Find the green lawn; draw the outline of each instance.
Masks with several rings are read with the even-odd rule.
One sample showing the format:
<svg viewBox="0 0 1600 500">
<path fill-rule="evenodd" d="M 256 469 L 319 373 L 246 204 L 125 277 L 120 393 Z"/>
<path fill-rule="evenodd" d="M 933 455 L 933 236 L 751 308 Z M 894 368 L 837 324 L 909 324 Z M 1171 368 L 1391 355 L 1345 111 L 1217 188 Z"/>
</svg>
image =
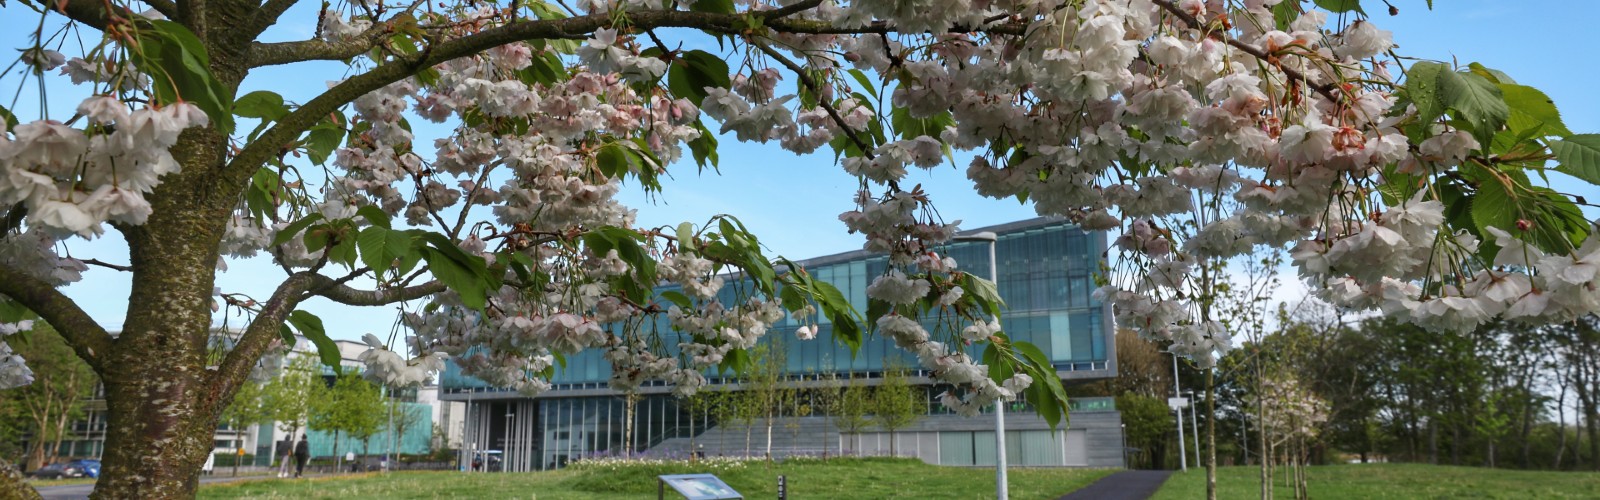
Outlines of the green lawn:
<svg viewBox="0 0 1600 500">
<path fill-rule="evenodd" d="M 769 466 L 760 461 L 737 464 L 705 462 L 694 465 L 679 463 L 574 468 L 545 472 L 498 474 L 443 472 L 409 472 L 384 475 L 371 474 L 303 480 L 261 480 L 200 488 L 199 499 L 237 498 L 278 499 L 356 498 L 407 499 L 455 498 L 568 500 L 656 498 L 656 475 L 711 472 L 748 498 L 776 498 L 776 476 L 786 475 L 790 498 L 923 499 L 994 498 L 993 469 L 931 466 L 914 459 L 852 459 L 794 460 Z M 1082 487 L 1114 471 L 1106 470 L 1051 468 L 1011 468 L 1009 474 L 1011 496 L 1017 500 L 1052 499 Z"/>
<path fill-rule="evenodd" d="M 1529 499 L 1600 498 L 1600 473 L 1525 471 L 1416 464 L 1352 464 L 1312 467 L 1307 471 L 1310 497 L 1317 499 Z M 1253 467 L 1224 467 L 1218 469 L 1218 499 L 1259 498 L 1259 468 Z M 1175 472 L 1153 498 L 1157 500 L 1185 500 L 1205 497 L 1205 474 L 1203 469 L 1192 468 L 1187 472 Z M 1275 497 L 1288 498 L 1293 495 L 1281 473 L 1276 475 Z"/>
</svg>

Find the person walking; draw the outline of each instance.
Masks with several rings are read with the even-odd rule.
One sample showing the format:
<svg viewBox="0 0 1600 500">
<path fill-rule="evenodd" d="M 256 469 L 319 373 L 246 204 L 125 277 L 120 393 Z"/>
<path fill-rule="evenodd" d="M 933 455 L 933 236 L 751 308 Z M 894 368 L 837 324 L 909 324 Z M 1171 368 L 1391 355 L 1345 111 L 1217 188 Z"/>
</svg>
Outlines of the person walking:
<svg viewBox="0 0 1600 500">
<path fill-rule="evenodd" d="M 293 445 L 292 436 L 285 436 L 283 439 L 276 442 L 274 450 L 274 456 L 278 461 L 278 478 L 285 478 L 289 477 L 290 463 L 292 459 L 292 453 Z"/>
<path fill-rule="evenodd" d="M 293 452 L 296 466 L 294 477 L 299 478 L 302 476 L 304 468 L 309 458 L 309 446 L 305 435 L 302 435 L 299 440 L 295 445 Z"/>
</svg>

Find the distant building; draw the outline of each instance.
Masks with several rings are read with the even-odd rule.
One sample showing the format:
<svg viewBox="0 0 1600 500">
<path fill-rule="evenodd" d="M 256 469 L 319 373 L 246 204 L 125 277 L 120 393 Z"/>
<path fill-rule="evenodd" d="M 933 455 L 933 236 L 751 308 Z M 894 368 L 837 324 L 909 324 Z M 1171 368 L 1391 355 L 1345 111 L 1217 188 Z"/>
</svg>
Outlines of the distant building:
<svg viewBox="0 0 1600 500">
<path fill-rule="evenodd" d="M 663 383 L 645 386 L 636 408 L 633 442 L 624 444 L 624 402 L 622 394 L 607 387 L 611 368 L 596 349 L 568 356 L 552 380 L 553 389 L 532 399 L 464 375 L 451 363 L 441 377 L 441 400 L 466 402 L 465 444 L 469 449 L 503 451 L 506 471 L 555 469 L 578 457 L 627 449 L 655 453 L 689 453 L 688 442 L 694 435 L 697 451 L 712 454 L 744 454 L 745 426 L 722 425 L 684 410 Z M 1063 220 L 1041 218 L 973 230 L 997 232 L 998 289 L 1008 308 L 1003 315 L 1003 327 L 1013 340 L 1033 342 L 1049 357 L 1063 381 L 1080 382 L 1111 378 L 1116 375 L 1114 334 L 1109 307 L 1092 298 L 1093 277 L 1102 264 L 1107 245 L 1105 233 L 1086 232 Z M 919 372 L 913 382 L 926 397 L 927 414 L 916 423 L 891 435 L 870 430 L 859 435 L 841 436 L 826 416 L 790 416 L 774 429 L 774 454 L 829 453 L 887 454 L 893 438 L 901 455 L 916 456 L 930 463 L 953 465 L 990 465 L 996 461 L 992 414 L 971 418 L 948 413 L 936 400 L 942 390 Z M 1109 397 L 1072 400 L 1069 425 L 1054 431 L 1025 404 L 1013 404 L 1007 415 L 1007 459 L 1013 465 L 1122 466 L 1120 415 Z M 822 374 L 864 378 L 875 385 L 883 372 L 885 359 L 896 358 L 906 367 L 917 367 L 916 359 L 880 335 L 866 340 L 856 356 L 831 339 L 832 326 L 824 318 L 818 338 L 806 342 L 793 339 L 798 324 L 786 317 L 768 333 L 768 338 L 783 337 L 792 384 L 812 384 Z M 886 257 L 861 250 L 800 262 L 814 276 L 839 288 L 859 311 L 867 311 L 866 287 L 887 269 Z M 968 272 L 988 276 L 988 242 L 955 242 L 944 249 Z M 734 381 L 709 374 L 712 390 Z M 659 330 L 676 336 L 663 322 Z M 671 336 L 663 344 L 676 346 Z"/>
<path fill-rule="evenodd" d="M 404 389 L 391 396 L 405 405 L 425 407 L 421 410 L 410 410 L 419 415 L 418 421 L 406 428 L 405 436 L 399 436 L 394 450 L 401 453 L 420 454 L 445 445 L 434 440 L 434 423 L 441 423 L 450 447 L 460 446 L 465 404 L 438 400 L 438 385 L 431 384 L 418 388 Z M 84 401 L 84 417 L 70 425 L 70 434 L 62 438 L 58 455 L 60 460 L 79 458 L 99 458 L 103 456 L 106 437 L 107 409 L 103 387 L 97 385 L 91 396 Z M 233 430 L 227 423 L 220 423 L 213 437 L 214 453 L 221 454 L 237 453 L 238 448 L 253 456 L 256 465 L 268 465 L 274 442 L 289 436 L 274 422 L 264 422 Z M 390 436 L 381 432 L 371 440 L 370 447 L 356 439 L 344 438 L 339 441 L 338 452 L 369 450 L 377 455 L 389 450 Z M 364 366 L 356 357 L 368 348 L 365 343 L 343 340 L 335 340 L 341 352 L 341 368 L 359 371 Z M 332 456 L 334 447 L 332 434 L 302 428 L 300 433 L 306 433 L 313 456 Z M 303 337 L 299 337 L 288 355 L 276 359 L 283 367 L 299 356 L 318 357 L 316 347 Z M 213 335 L 213 343 L 225 350 L 240 332 L 229 330 L 220 330 Z M 323 377 L 331 384 L 335 375 L 331 368 L 319 365 Z"/>
</svg>

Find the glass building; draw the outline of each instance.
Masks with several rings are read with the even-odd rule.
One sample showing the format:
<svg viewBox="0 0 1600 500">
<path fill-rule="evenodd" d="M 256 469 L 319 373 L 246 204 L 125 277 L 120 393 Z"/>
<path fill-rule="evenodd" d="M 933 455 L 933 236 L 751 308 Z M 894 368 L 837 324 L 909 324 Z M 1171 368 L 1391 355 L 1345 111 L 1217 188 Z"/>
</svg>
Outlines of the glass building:
<svg viewBox="0 0 1600 500">
<path fill-rule="evenodd" d="M 720 425 L 704 414 L 686 410 L 663 382 L 643 386 L 635 405 L 633 435 L 625 437 L 625 396 L 606 387 L 611 368 L 597 349 L 569 356 L 552 379 L 553 389 L 532 399 L 464 375 L 451 363 L 440 377 L 441 399 L 468 402 L 465 445 L 470 449 L 501 451 L 503 470 L 553 469 L 582 456 L 619 452 L 741 454 L 745 449 L 727 443 L 735 433 L 742 447 L 747 425 Z M 1104 232 L 1087 232 L 1061 219 L 1041 218 L 970 230 L 996 232 L 997 285 L 1006 306 L 1001 323 L 1012 340 L 1032 342 L 1047 354 L 1064 382 L 1115 377 L 1113 330 L 1108 307 L 1090 296 L 1108 244 Z M 911 427 L 891 433 L 865 432 L 842 435 L 822 416 L 801 409 L 817 407 L 799 400 L 784 412 L 782 447 L 774 443 L 774 454 L 886 453 L 891 449 L 935 463 L 979 465 L 995 461 L 992 417 L 969 418 L 951 414 L 935 401 L 941 390 L 919 372 L 912 378 L 927 401 L 927 414 Z M 1008 456 L 1017 465 L 1121 466 L 1120 419 L 1109 399 L 1073 400 L 1066 429 L 1051 429 L 1021 402 L 1008 415 Z M 786 316 L 769 331 L 764 341 L 779 340 L 791 384 L 803 387 L 829 375 L 877 383 L 887 363 L 915 369 L 917 360 L 883 336 L 869 335 L 853 357 L 848 347 L 831 339 L 831 325 L 823 317 L 816 340 L 796 341 L 793 332 L 801 325 Z M 886 257 L 858 250 L 799 262 L 816 278 L 834 284 L 861 312 L 867 309 L 866 287 L 887 269 Z M 954 242 L 941 249 L 958 261 L 963 270 L 985 277 L 988 272 L 988 241 Z M 714 390 L 735 381 L 715 372 L 707 374 Z M 663 319 L 657 330 L 672 339 Z"/>
</svg>

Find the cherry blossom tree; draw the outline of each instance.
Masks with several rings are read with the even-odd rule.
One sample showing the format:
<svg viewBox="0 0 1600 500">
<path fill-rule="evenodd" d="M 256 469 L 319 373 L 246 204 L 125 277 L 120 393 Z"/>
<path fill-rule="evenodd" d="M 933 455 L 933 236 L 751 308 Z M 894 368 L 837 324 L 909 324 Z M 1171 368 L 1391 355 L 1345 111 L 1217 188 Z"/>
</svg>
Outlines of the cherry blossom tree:
<svg viewBox="0 0 1600 500">
<path fill-rule="evenodd" d="M 603 349 L 619 391 L 660 378 L 688 396 L 704 385 L 706 369 L 744 370 L 752 347 L 786 313 L 803 322 L 802 340 L 826 317 L 837 340 L 855 346 L 868 332 L 887 336 L 950 389 L 939 399 L 960 413 L 1021 395 L 1053 423 L 1064 415 L 1066 393 L 1038 347 L 1008 340 L 993 286 L 958 269 L 940 250 L 958 226 L 939 217 L 928 194 L 904 182 L 909 170 L 961 161 L 978 194 L 1029 201 L 1041 214 L 1067 217 L 1092 230 L 1117 230 L 1117 270 L 1096 294 L 1116 307 L 1116 321 L 1208 367 L 1233 341 L 1195 298 L 1209 264 L 1268 247 L 1288 248 L 1302 278 L 1337 305 L 1375 310 L 1435 330 L 1466 330 L 1497 316 L 1533 322 L 1561 321 L 1600 310 L 1600 241 L 1578 207 L 1587 200 L 1541 183 L 1549 171 L 1600 183 L 1600 136 L 1573 134 L 1545 94 L 1489 67 L 1404 59 L 1358 0 L 898 0 L 894 1 L 614 0 L 479 2 L 331 2 L 310 19 L 292 19 L 296 0 L 16 0 L 5 15 L 40 15 L 39 31 L 10 68 L 28 90 L 75 84 L 89 93 L 71 117 L 4 115 L 0 137 L 0 340 L 40 320 L 54 326 L 105 381 L 111 426 L 98 498 L 191 497 L 218 416 L 257 362 L 297 332 L 322 345 L 325 362 L 338 362 L 318 317 L 297 308 L 314 296 L 357 307 L 407 303 L 405 341 L 368 338 L 367 375 L 391 386 L 413 383 L 452 359 L 469 375 L 530 394 L 544 390 L 561 356 Z M 627 183 L 652 191 L 671 165 L 717 166 L 718 135 L 805 155 L 826 149 L 861 186 L 841 223 L 891 264 L 871 285 L 867 312 L 790 261 L 763 256 L 758 239 L 731 216 L 672 227 L 641 227 L 615 196 Z M 126 273 L 133 289 L 127 317 L 115 338 L 62 292 L 89 264 Z M 238 91 L 253 71 L 272 66 L 314 67 L 316 61 L 341 61 L 349 69 L 323 93 L 297 103 L 272 90 Z M 268 298 L 214 289 L 223 256 L 276 262 L 286 275 Z M 206 336 L 218 306 L 251 315 L 238 344 L 217 364 L 205 361 Z M 129 244 L 126 263 L 72 259 L 65 249 L 110 227 Z M 29 383 L 27 363 L 0 342 L 0 387 Z M 315 22 L 312 38 L 284 42 L 265 36 L 278 22 Z M 446 123 L 451 132 L 419 147 L 412 122 Z M 667 43 L 678 36 L 717 40 L 717 53 Z M 661 316 L 677 333 L 648 329 Z M 4 486 L 24 490 L 6 470 Z"/>
</svg>

